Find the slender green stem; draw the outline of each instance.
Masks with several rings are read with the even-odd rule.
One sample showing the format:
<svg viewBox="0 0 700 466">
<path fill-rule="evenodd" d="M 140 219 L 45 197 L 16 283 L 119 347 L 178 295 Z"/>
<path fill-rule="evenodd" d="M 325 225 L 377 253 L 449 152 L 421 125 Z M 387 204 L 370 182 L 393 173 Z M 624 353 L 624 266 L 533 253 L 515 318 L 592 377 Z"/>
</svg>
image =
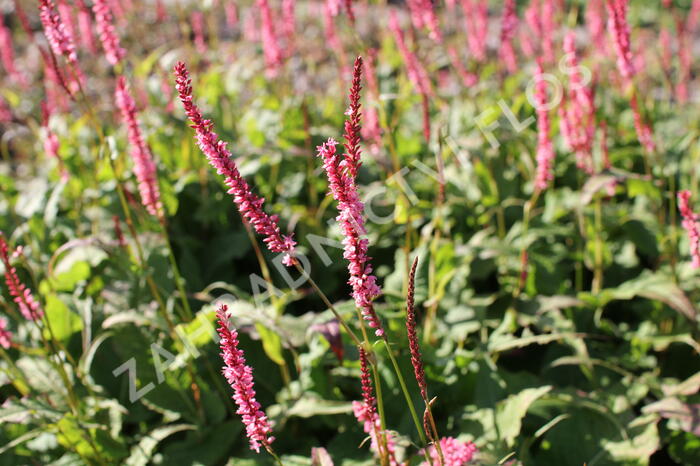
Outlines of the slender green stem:
<svg viewBox="0 0 700 466">
<path fill-rule="evenodd" d="M 426 437 L 423 431 L 422 423 L 420 422 L 418 417 L 410 395 L 407 388 L 405 381 L 397 362 L 389 345 L 388 341 L 386 337 L 382 339 L 399 381 L 402 390 L 421 441 L 425 444 L 427 443 Z"/>
</svg>

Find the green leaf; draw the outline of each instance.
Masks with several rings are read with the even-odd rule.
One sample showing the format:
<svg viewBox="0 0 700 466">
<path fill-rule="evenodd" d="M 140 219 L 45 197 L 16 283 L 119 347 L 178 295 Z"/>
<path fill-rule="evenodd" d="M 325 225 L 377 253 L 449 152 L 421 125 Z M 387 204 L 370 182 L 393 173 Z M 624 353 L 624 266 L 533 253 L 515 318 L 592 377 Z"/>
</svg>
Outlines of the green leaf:
<svg viewBox="0 0 700 466">
<path fill-rule="evenodd" d="M 525 416 L 529 408 L 533 403 L 551 390 L 553 387 L 548 385 L 537 388 L 529 388 L 521 391 L 520 393 L 510 396 L 505 400 L 499 403 L 496 410 L 496 422 L 500 435 L 505 441 L 508 446 L 512 447 L 516 438 L 520 435 L 522 420 Z"/>
<path fill-rule="evenodd" d="M 126 459 L 125 464 L 128 466 L 146 466 L 151 460 L 153 453 L 160 442 L 172 434 L 185 430 L 194 430 L 196 426 L 189 424 L 174 424 L 156 428 L 141 439 L 138 444 L 132 447 L 130 456 Z"/>
<path fill-rule="evenodd" d="M 83 326 L 82 319 L 76 313 L 72 312 L 64 302 L 55 294 L 49 294 L 46 299 L 46 317 L 51 326 L 51 332 L 47 328 L 43 330 L 47 339 L 51 339 L 51 333 L 57 340 L 66 341 L 73 334 L 82 330 Z"/>
</svg>

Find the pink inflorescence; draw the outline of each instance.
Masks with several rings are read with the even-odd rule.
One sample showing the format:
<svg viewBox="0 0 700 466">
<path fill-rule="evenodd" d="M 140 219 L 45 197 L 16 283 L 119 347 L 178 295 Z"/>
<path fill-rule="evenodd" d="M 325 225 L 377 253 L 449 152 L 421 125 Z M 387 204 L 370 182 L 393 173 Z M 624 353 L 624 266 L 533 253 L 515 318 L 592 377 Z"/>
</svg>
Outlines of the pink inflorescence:
<svg viewBox="0 0 700 466">
<path fill-rule="evenodd" d="M 243 423 L 246 427 L 246 434 L 249 439 L 251 449 L 259 452 L 260 446 L 268 446 L 275 440 L 270 435 L 272 431 L 267 418 L 256 399 L 256 395 L 251 367 L 246 364 L 243 351 L 239 349 L 238 333 L 235 328 L 229 328 L 228 321 L 227 308 L 226 304 L 221 304 L 217 310 L 218 327 L 217 331 L 220 337 L 219 345 L 222 352 L 220 354 L 225 364 L 222 371 L 228 382 L 234 391 L 233 398 L 238 407 L 237 414 L 241 415 Z"/>
<path fill-rule="evenodd" d="M 0 316 L 0 346 L 6 349 L 10 348 L 12 341 L 12 333 L 8 329 L 8 320 L 4 317 Z"/>
<path fill-rule="evenodd" d="M 444 437 L 440 439 L 440 444 L 444 459 L 444 466 L 462 466 L 468 464 L 472 459 L 477 450 L 476 446 L 471 442 L 464 443 L 452 437 Z M 439 460 L 439 456 L 435 447 L 431 446 L 429 449 L 429 454 L 432 461 L 436 464 Z M 423 462 L 420 466 L 426 466 L 428 462 Z"/>
<path fill-rule="evenodd" d="M 257 233 L 264 236 L 264 241 L 270 251 L 277 253 L 284 253 L 282 263 L 288 266 L 294 265 L 294 255 L 296 243 L 291 236 L 285 236 L 280 233 L 277 216 L 265 213 L 263 209 L 264 199 L 255 195 L 248 184 L 241 176 L 235 163 L 231 158 L 231 153 L 227 148 L 227 143 L 218 139 L 218 135 L 214 131 L 214 125 L 210 120 L 204 119 L 200 110 L 193 102 L 191 82 L 185 63 L 179 62 L 175 66 L 176 88 L 186 113 L 192 123 L 191 127 L 194 129 L 198 146 L 218 173 L 225 176 L 225 183 L 229 188 L 228 193 L 232 195 L 241 215 L 253 226 Z"/>
<path fill-rule="evenodd" d="M 398 17 L 396 11 L 392 9 L 390 12 L 389 23 L 389 28 L 392 32 L 395 38 L 397 45 L 406 65 L 409 79 L 419 93 L 427 95 L 432 95 L 432 89 L 428 75 L 425 69 L 414 53 L 407 46 L 404 33 L 400 26 Z"/>
<path fill-rule="evenodd" d="M 627 19 L 628 0 L 606 0 L 606 4 L 608 16 L 608 31 L 612 38 L 617 56 L 617 66 L 620 73 L 625 79 L 631 79 L 635 73 L 630 38 L 630 30 Z"/>
<path fill-rule="evenodd" d="M 78 25 L 80 32 L 80 39 L 83 46 L 92 53 L 96 53 L 97 51 L 95 44 L 94 36 L 92 28 L 92 16 L 89 9 L 83 0 L 78 0 L 77 4 L 78 8 Z"/>
<path fill-rule="evenodd" d="M 536 159 L 537 163 L 537 168 L 535 182 L 535 189 L 540 191 L 545 189 L 550 181 L 554 179 L 553 168 L 555 155 L 550 136 L 550 124 L 548 112 L 547 91 L 547 84 L 540 61 L 538 62 L 535 77 L 535 91 L 534 95 L 537 118 L 538 139 Z"/>
<path fill-rule="evenodd" d="M 9 293 L 13 298 L 14 301 L 18 306 L 23 316 L 28 320 L 39 320 L 43 315 L 43 311 L 38 301 L 36 301 L 31 292 L 20 280 L 17 274 L 17 270 L 11 265 L 8 245 L 3 234 L 0 232 L 0 260 L 4 264 L 5 272 L 5 279 Z"/>
<path fill-rule="evenodd" d="M 370 436 L 371 442 L 371 448 L 378 456 L 382 456 L 382 437 L 386 434 L 386 442 L 387 452 L 392 466 L 398 465 L 395 459 L 395 448 L 394 441 L 390 433 L 382 431 L 380 419 L 376 407 L 376 399 L 373 392 L 369 370 L 366 351 L 362 348 L 359 348 L 359 354 L 361 374 L 361 383 L 363 395 L 363 402 L 353 401 L 352 405 L 354 414 L 358 421 L 363 424 L 363 431 Z"/>
<path fill-rule="evenodd" d="M 480 0 L 461 0 L 462 7 L 464 14 L 467 36 L 467 44 L 471 53 L 477 61 L 482 62 L 486 57 L 486 52 L 488 29 L 488 2 Z"/>
<path fill-rule="evenodd" d="M 364 205 L 359 199 L 354 177 L 350 175 L 346 160 L 342 160 L 336 152 L 337 142 L 331 138 L 327 142 L 317 148 L 319 157 L 323 158 L 323 166 L 326 172 L 329 182 L 330 191 L 337 202 L 339 214 L 336 218 L 340 225 L 343 235 L 344 257 L 349 263 L 348 267 L 350 275 L 349 282 L 353 290 L 352 295 L 364 318 L 375 331 L 376 336 L 384 336 L 384 331 L 373 307 L 373 299 L 380 295 L 381 291 L 372 272 L 372 268 L 369 262 L 370 258 L 367 256 L 368 242 L 367 238 L 361 238 L 366 232 L 364 225 L 363 213 Z"/>
<path fill-rule="evenodd" d="M 127 87 L 125 76 L 118 76 L 115 94 L 115 102 L 121 113 L 124 122 L 127 128 L 128 137 L 134 162 L 134 172 L 137 179 L 142 202 L 149 213 L 156 216 L 160 214 L 162 207 L 156 172 L 156 167 L 150 150 L 143 137 L 137 117 L 136 104 Z"/>
<path fill-rule="evenodd" d="M 52 0 L 40 0 L 39 9 L 40 13 L 40 17 L 46 38 L 52 50 L 55 55 L 63 55 L 72 65 L 77 65 L 77 55 L 75 45 L 72 37 L 56 10 Z"/>
<path fill-rule="evenodd" d="M 261 35 L 266 67 L 266 72 L 269 77 L 273 77 L 277 75 L 282 64 L 283 60 L 283 54 L 279 46 L 278 39 L 274 22 L 271 8 L 267 0 L 257 0 L 257 6 L 261 15 Z"/>
<path fill-rule="evenodd" d="M 517 69 L 517 60 L 513 45 L 513 41 L 519 24 L 515 0 L 505 0 L 502 13 L 500 39 L 499 58 L 509 72 L 514 73 Z"/>
<path fill-rule="evenodd" d="M 592 89 L 586 85 L 579 66 L 575 43 L 575 36 L 573 32 L 569 32 L 564 38 L 564 45 L 566 69 L 569 79 L 569 89 L 565 103 L 560 109 L 562 132 L 569 147 L 576 153 L 577 167 L 590 174 L 594 172 L 592 153 L 595 131 L 595 109 Z"/>
<path fill-rule="evenodd" d="M 691 191 L 685 190 L 678 192 L 679 209 L 683 218 L 682 225 L 688 234 L 690 245 L 690 250 L 692 261 L 692 266 L 696 268 L 700 267 L 700 233 L 697 222 L 698 216 L 691 208 L 690 203 Z"/>
<path fill-rule="evenodd" d="M 119 39 L 114 27 L 112 13 L 107 0 L 94 0 L 93 8 L 93 12 L 95 16 L 96 28 L 105 52 L 105 57 L 110 64 L 115 65 L 119 63 L 126 55 L 126 51 L 121 47 Z"/>
</svg>

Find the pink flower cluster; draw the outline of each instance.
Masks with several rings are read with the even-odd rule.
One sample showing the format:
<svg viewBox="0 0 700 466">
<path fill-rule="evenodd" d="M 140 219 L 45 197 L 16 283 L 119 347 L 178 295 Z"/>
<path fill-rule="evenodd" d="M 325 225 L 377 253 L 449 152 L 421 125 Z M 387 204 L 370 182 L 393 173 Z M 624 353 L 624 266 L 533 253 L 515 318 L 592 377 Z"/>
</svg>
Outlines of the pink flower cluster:
<svg viewBox="0 0 700 466">
<path fill-rule="evenodd" d="M 131 153 L 134 163 L 134 173 L 138 181 L 139 190 L 142 202 L 147 211 L 152 215 L 159 216 L 162 209 L 155 165 L 151 152 L 143 138 L 137 115 L 136 104 L 127 87 L 125 76 L 118 76 L 115 94 L 115 102 L 121 113 L 123 121 L 126 126 L 129 142 L 131 146 Z"/>
<path fill-rule="evenodd" d="M 11 31 L 5 26 L 4 21 L 0 18 L 0 58 L 4 67 L 5 67 L 7 73 L 16 81 L 23 86 L 27 84 L 26 78 L 17 69 L 15 65 L 15 61 Z"/>
<path fill-rule="evenodd" d="M 606 45 L 605 30 L 605 11 L 604 0 L 589 0 L 586 6 L 585 16 L 586 26 L 593 42 L 598 49 L 604 50 Z"/>
<path fill-rule="evenodd" d="M 265 213 L 263 209 L 264 199 L 255 195 L 248 184 L 241 176 L 235 163 L 231 158 L 231 153 L 227 148 L 227 143 L 219 140 L 211 121 L 203 118 L 200 109 L 193 103 L 191 81 L 184 63 L 178 62 L 174 69 L 176 77 L 176 89 L 179 93 L 179 97 L 195 131 L 197 143 L 201 150 L 218 173 L 225 176 L 225 183 L 229 188 L 228 193 L 232 195 L 240 213 L 253 226 L 257 233 L 264 236 L 264 241 L 270 251 L 285 254 L 282 261 L 286 265 L 291 266 L 294 262 L 293 257 L 296 243 L 291 236 L 285 236 L 281 235 L 277 216 Z"/>
<path fill-rule="evenodd" d="M 564 46 L 566 70 L 569 78 L 569 88 L 565 102 L 560 108 L 562 132 L 568 145 L 576 154 L 577 166 L 589 174 L 593 173 L 594 169 L 592 155 L 592 150 L 595 132 L 595 109 L 592 89 L 587 86 L 580 71 L 576 49 L 574 32 L 569 32 L 564 38 Z"/>
<path fill-rule="evenodd" d="M 43 315 L 43 311 L 40 304 L 33 296 L 30 289 L 23 284 L 18 277 L 16 268 L 11 265 L 10 261 L 9 248 L 4 236 L 0 232 L 0 260 L 4 264 L 5 272 L 5 279 L 8 289 L 10 295 L 18 306 L 24 318 L 28 320 L 39 320 Z"/>
<path fill-rule="evenodd" d="M 40 13 L 40 17 L 46 38 L 52 50 L 55 55 L 63 55 L 73 65 L 77 65 L 77 54 L 73 38 L 64 24 L 56 10 L 52 0 L 40 0 L 39 9 Z"/>
<path fill-rule="evenodd" d="M 444 466 L 462 466 L 468 464 L 472 459 L 477 450 L 476 446 L 471 442 L 464 443 L 452 437 L 445 437 L 440 439 L 440 445 L 444 458 Z M 437 464 L 439 457 L 437 450 L 433 445 L 429 449 L 429 454 L 432 461 Z M 423 462 L 420 466 L 427 466 L 428 462 Z"/>
<path fill-rule="evenodd" d="M 679 203 L 679 209 L 683 218 L 682 223 L 683 228 L 686 230 L 689 238 L 692 263 L 693 268 L 697 268 L 700 267 L 700 231 L 697 224 L 698 216 L 691 208 L 690 203 L 691 192 L 687 190 L 678 192 L 677 196 Z"/>
<path fill-rule="evenodd" d="M 8 329 L 8 320 L 4 317 L 0 316 L 0 346 L 6 349 L 10 348 L 12 341 L 12 333 Z"/>
<path fill-rule="evenodd" d="M 460 0 L 464 14 L 467 37 L 467 44 L 471 53 L 477 61 L 482 62 L 486 57 L 486 52 L 488 29 L 488 2 L 483 0 Z"/>
<path fill-rule="evenodd" d="M 279 46 L 276 30 L 271 9 L 267 0 L 257 0 L 257 6 L 261 15 L 261 34 L 267 77 L 273 77 L 277 75 L 283 62 L 283 54 Z"/>
<path fill-rule="evenodd" d="M 435 13 L 434 7 L 431 0 L 407 0 L 407 5 L 409 9 L 412 23 L 416 29 L 428 28 L 430 38 L 436 42 L 441 43 L 443 39 L 438 19 Z"/>
<path fill-rule="evenodd" d="M 508 72 L 513 73 L 517 71 L 517 60 L 513 44 L 513 40 L 517 31 L 519 22 L 517 14 L 516 4 L 515 0 L 505 0 L 502 13 L 500 39 L 499 58 L 504 65 Z"/>
<path fill-rule="evenodd" d="M 635 75 L 635 70 L 631 48 L 630 35 L 630 30 L 627 18 L 628 0 L 606 0 L 606 5 L 608 16 L 608 20 L 607 27 L 613 41 L 617 57 L 617 66 L 620 73 L 627 81 Z"/>
<path fill-rule="evenodd" d="M 409 278 L 407 298 L 406 321 L 407 337 L 409 344 L 409 348 L 411 356 L 411 362 L 414 369 L 414 374 L 423 399 L 427 404 L 427 386 L 420 348 L 418 341 L 414 304 L 415 284 L 415 276 L 418 262 L 417 257 L 414 261 L 410 271 Z"/>
<path fill-rule="evenodd" d="M 113 23 L 113 19 L 111 10 L 107 0 L 94 0 L 93 8 L 93 12 L 95 16 L 96 24 L 96 28 L 103 47 L 105 52 L 105 56 L 108 62 L 113 65 L 117 65 L 126 55 L 126 51 L 121 47 L 118 35 L 116 33 Z M 118 5 L 118 2 L 113 3 Z"/>
<path fill-rule="evenodd" d="M 221 351 L 221 356 L 225 364 L 222 371 L 229 384 L 234 390 L 233 398 L 238 407 L 237 414 L 241 415 L 243 423 L 246 427 L 246 434 L 249 439 L 251 449 L 259 452 L 261 446 L 267 447 L 275 440 L 270 435 L 272 430 L 267 418 L 256 399 L 256 395 L 252 373 L 252 368 L 246 364 L 243 351 L 239 349 L 238 333 L 235 328 L 229 328 L 227 310 L 227 306 L 223 303 L 217 310 L 218 327 L 217 331 L 220 337 L 219 343 Z"/>
<path fill-rule="evenodd" d="M 371 328 L 374 328 L 376 336 L 384 336 L 384 331 L 373 307 L 373 299 L 380 295 L 381 291 L 372 272 L 372 268 L 369 262 L 370 258 L 367 256 L 368 242 L 367 238 L 361 238 L 366 232 L 364 225 L 363 213 L 364 205 L 359 199 L 354 177 L 350 176 L 347 159 L 342 161 L 336 152 L 337 142 L 331 138 L 327 142 L 317 148 L 319 157 L 323 158 L 323 166 L 326 172 L 329 182 L 330 191 L 337 202 L 339 214 L 336 218 L 340 225 L 343 235 L 344 257 L 349 263 L 348 268 L 350 276 L 349 282 L 353 290 L 352 294 L 356 305 Z"/>
<path fill-rule="evenodd" d="M 535 77 L 535 91 L 534 95 L 537 118 L 538 139 L 536 159 L 537 163 L 535 182 L 535 189 L 540 191 L 546 189 L 550 181 L 554 179 L 553 169 L 555 154 L 550 136 L 550 122 L 548 113 L 547 90 L 547 84 L 540 61 L 538 60 Z"/>
<path fill-rule="evenodd" d="M 381 428 L 381 424 L 376 407 L 376 400 L 373 393 L 369 371 L 366 351 L 362 348 L 359 348 L 359 354 L 361 374 L 361 383 L 363 395 L 363 402 L 353 401 L 352 405 L 354 414 L 358 421 L 363 424 L 363 431 L 370 436 L 371 442 L 371 448 L 378 456 L 382 456 L 383 442 L 383 436 L 386 435 L 386 442 L 387 452 L 391 466 L 398 466 L 395 457 L 395 446 L 394 441 L 389 432 L 383 432 Z"/>
<path fill-rule="evenodd" d="M 407 72 L 409 79 L 420 94 L 432 95 L 432 89 L 428 75 L 426 71 L 414 53 L 408 47 L 405 41 L 404 33 L 400 26 L 398 17 L 396 11 L 392 9 L 390 12 L 389 23 L 389 28 L 394 35 L 399 50 L 402 55 L 407 68 Z"/>
</svg>

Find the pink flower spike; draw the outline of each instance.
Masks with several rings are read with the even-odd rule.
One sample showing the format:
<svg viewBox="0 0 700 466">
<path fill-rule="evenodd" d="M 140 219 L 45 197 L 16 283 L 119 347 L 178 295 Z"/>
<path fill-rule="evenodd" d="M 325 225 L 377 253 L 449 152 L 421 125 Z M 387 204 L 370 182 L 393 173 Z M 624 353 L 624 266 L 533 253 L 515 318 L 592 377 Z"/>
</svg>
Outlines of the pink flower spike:
<svg viewBox="0 0 700 466">
<path fill-rule="evenodd" d="M 65 25 L 56 11 L 52 0 L 40 0 L 39 8 L 42 25 L 48 42 L 55 55 L 62 55 L 66 57 L 70 63 L 77 63 L 77 56 L 74 43 Z"/>
<path fill-rule="evenodd" d="M 240 213 L 254 228 L 257 233 L 263 236 L 268 249 L 275 253 L 284 253 L 282 263 L 290 267 L 294 264 L 294 257 L 296 243 L 292 236 L 281 236 L 277 215 L 269 216 L 263 209 L 264 200 L 253 193 L 250 187 L 240 174 L 226 143 L 220 140 L 215 132 L 213 123 L 209 120 L 204 119 L 200 110 L 193 102 L 191 81 L 188 72 L 184 63 L 178 62 L 174 69 L 176 77 L 176 88 L 186 113 L 192 123 L 191 127 L 195 130 L 196 141 L 201 150 L 217 173 L 225 176 L 225 183 L 229 188 L 228 193 L 232 195 Z"/>
<path fill-rule="evenodd" d="M 422 357 L 418 340 L 416 325 L 416 319 L 414 305 L 415 281 L 415 276 L 418 262 L 418 258 L 415 258 L 410 271 L 409 278 L 406 308 L 406 323 L 407 335 L 411 357 L 411 362 L 414 369 L 414 374 L 421 393 L 421 396 L 426 403 L 428 403 L 427 385 L 423 366 Z"/>
<path fill-rule="evenodd" d="M 477 450 L 476 446 L 471 442 L 464 443 L 452 437 L 444 437 L 440 439 L 440 444 L 444 457 L 444 466 L 462 466 L 468 464 L 472 459 Z M 431 446 L 428 451 L 431 459 L 436 465 L 439 459 L 437 451 L 435 447 Z M 427 466 L 428 462 L 422 462 L 420 466 Z"/>
<path fill-rule="evenodd" d="M 484 0 L 461 0 L 462 8 L 464 13 L 466 32 L 467 30 L 467 44 L 471 53 L 478 62 L 483 62 L 486 58 L 486 53 L 488 29 L 488 2 Z"/>
<path fill-rule="evenodd" d="M 92 16 L 89 9 L 83 0 L 78 0 L 77 4 L 79 9 L 78 14 L 78 25 L 80 32 L 80 39 L 83 46 L 92 53 L 97 53 L 97 49 L 93 32 L 92 21 Z"/>
<path fill-rule="evenodd" d="M 366 351 L 360 347 L 359 354 L 363 402 L 353 401 L 352 404 L 353 412 L 358 422 L 362 423 L 364 432 L 370 436 L 371 442 L 370 448 L 379 457 L 385 456 L 383 450 L 383 435 L 386 435 L 386 446 L 391 466 L 399 466 L 395 458 L 395 444 L 391 433 L 382 431 L 380 419 L 376 407 L 376 399 L 374 395 L 369 368 Z"/>
<path fill-rule="evenodd" d="M 162 204 L 160 200 L 160 193 L 158 185 L 156 167 L 150 150 L 143 137 L 138 119 L 135 101 L 129 92 L 125 76 L 118 76 L 115 94 L 115 102 L 120 111 L 127 130 L 129 142 L 131 146 L 131 153 L 134 163 L 134 173 L 137 179 L 140 194 L 143 205 L 150 214 L 158 217 L 162 216 Z"/>
<path fill-rule="evenodd" d="M 5 67 L 7 73 L 18 83 L 23 86 L 27 85 L 27 81 L 23 74 L 18 71 L 15 65 L 15 60 L 13 46 L 12 35 L 9 29 L 5 26 L 4 22 L 0 17 L 0 58 L 4 67 Z"/>
<path fill-rule="evenodd" d="M 537 165 L 535 181 L 535 189 L 539 191 L 545 190 L 550 181 L 554 180 L 553 167 L 555 155 L 550 136 L 550 124 L 548 112 L 547 89 L 547 83 L 542 68 L 541 62 L 538 60 L 535 77 L 535 106 L 537 117 L 538 140 L 536 157 Z"/>
<path fill-rule="evenodd" d="M 0 316 L 0 346 L 6 349 L 10 349 L 12 342 L 12 333 L 8 329 L 8 320 L 4 317 Z"/>
<path fill-rule="evenodd" d="M 700 231 L 697 224 L 698 216 L 691 208 L 690 203 L 691 192 L 687 190 L 678 192 L 677 196 L 679 204 L 679 210 L 683 218 L 682 223 L 683 228 L 687 231 L 690 244 L 690 252 L 692 260 L 692 265 L 694 269 L 700 267 Z"/>
<path fill-rule="evenodd" d="M 352 294 L 356 305 L 371 328 L 375 329 L 375 334 L 380 337 L 385 334 L 371 301 L 382 293 L 377 283 L 367 256 L 368 240 L 360 237 L 366 233 L 364 224 L 363 213 L 364 205 L 360 202 L 354 177 L 350 175 L 346 160 L 342 160 L 336 152 L 337 142 L 331 138 L 326 143 L 318 147 L 318 156 L 322 158 L 325 171 L 329 182 L 330 192 L 338 203 L 339 214 L 336 218 L 340 225 L 343 236 L 344 257 L 349 263 L 348 268 L 350 277 L 349 282 L 352 288 Z"/>
<path fill-rule="evenodd" d="M 17 274 L 17 270 L 10 263 L 9 247 L 4 236 L 0 231 L 0 261 L 4 264 L 5 272 L 4 270 L 6 284 L 10 295 L 18 306 L 23 317 L 28 320 L 37 320 L 41 319 L 43 315 L 43 311 L 38 301 L 36 301 L 31 292 L 20 280 Z"/>
<path fill-rule="evenodd" d="M 631 49 L 630 34 L 630 30 L 627 18 L 628 0 L 606 0 L 606 5 L 608 16 L 608 31 L 612 38 L 617 56 L 617 66 L 620 73 L 625 80 L 629 80 L 634 76 L 635 72 L 634 62 Z"/>
<path fill-rule="evenodd" d="M 267 418 L 256 399 L 252 368 L 246 364 L 243 351 L 239 347 L 238 333 L 235 328 L 230 328 L 228 324 L 227 305 L 221 304 L 217 311 L 218 326 L 217 331 L 220 337 L 219 344 L 224 365 L 221 371 L 234 391 L 233 398 L 238 407 L 236 413 L 241 415 L 252 450 L 259 452 L 261 446 L 268 448 L 275 438 L 270 435 L 272 430 Z"/>
<path fill-rule="evenodd" d="M 517 60 L 513 44 L 513 40 L 516 34 L 519 22 L 517 14 L 517 10 L 515 0 L 505 0 L 502 16 L 501 23 L 499 58 L 509 73 L 513 73 L 517 71 Z"/>
<path fill-rule="evenodd" d="M 256 5 L 260 12 L 261 16 L 261 25 L 262 43 L 266 68 L 266 73 L 268 77 L 276 77 L 283 62 L 283 54 L 279 46 L 277 35 L 271 8 L 267 0 L 256 0 Z"/>
<path fill-rule="evenodd" d="M 113 22 L 113 18 L 110 6 L 106 0 L 94 0 L 93 8 L 93 12 L 95 16 L 96 24 L 96 28 L 104 50 L 107 61 L 114 66 L 118 64 L 126 55 L 126 51 L 121 47 L 119 38 L 115 30 Z"/>
</svg>

